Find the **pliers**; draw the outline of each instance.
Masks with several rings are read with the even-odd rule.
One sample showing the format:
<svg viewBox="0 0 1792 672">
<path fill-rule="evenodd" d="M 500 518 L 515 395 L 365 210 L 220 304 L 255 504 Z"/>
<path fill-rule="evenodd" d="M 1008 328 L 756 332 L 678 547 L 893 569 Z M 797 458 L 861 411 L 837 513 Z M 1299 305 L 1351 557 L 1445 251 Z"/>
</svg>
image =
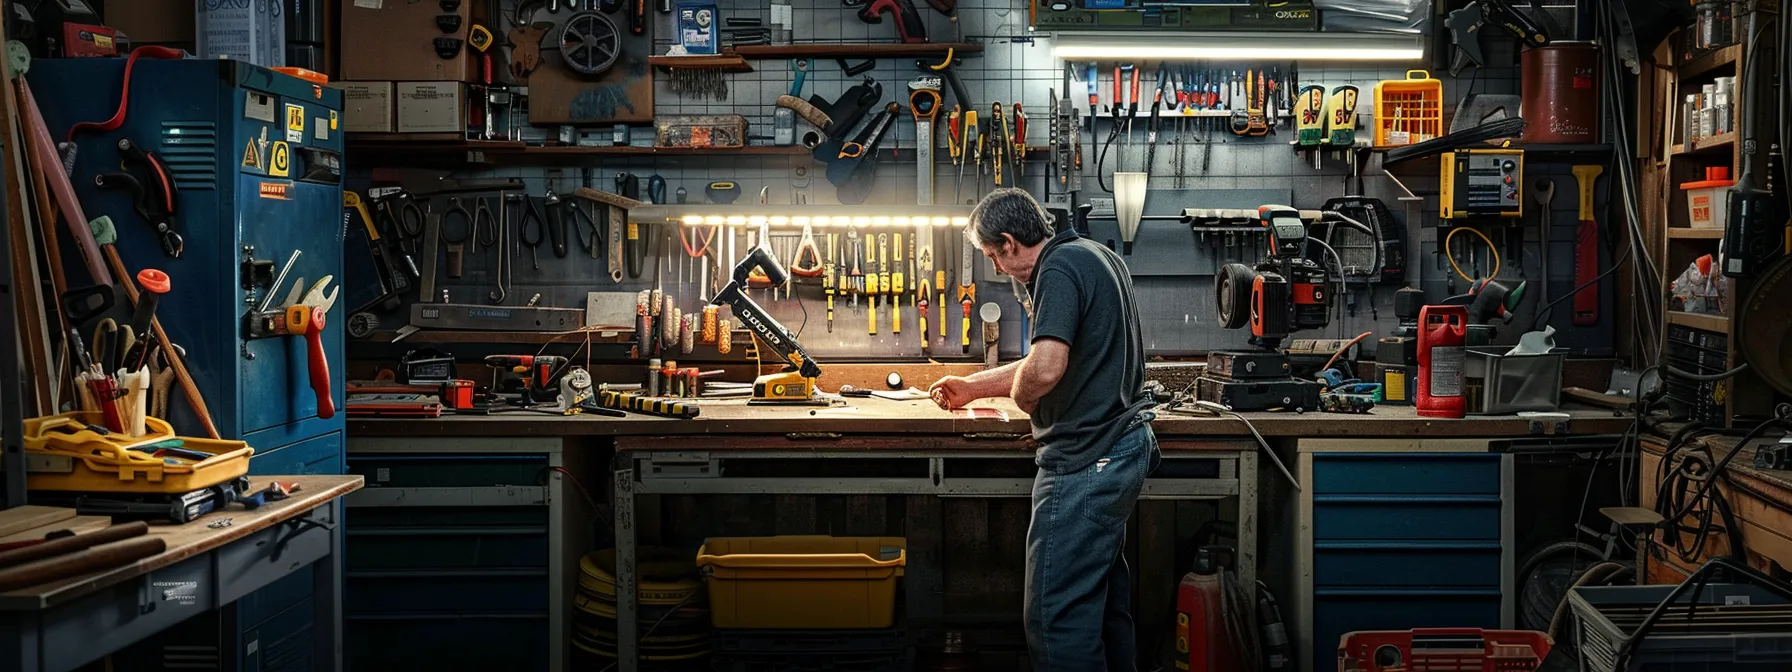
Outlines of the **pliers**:
<svg viewBox="0 0 1792 672">
<path fill-rule="evenodd" d="M 184 251 L 184 240 L 175 227 L 175 216 L 177 197 L 173 180 L 166 166 L 161 159 L 127 139 L 119 139 L 116 144 L 123 172 L 100 173 L 95 176 L 95 184 L 101 188 L 114 189 L 125 189 L 131 192 L 135 212 L 154 230 L 163 253 L 170 258 L 179 258 Z"/>
</svg>

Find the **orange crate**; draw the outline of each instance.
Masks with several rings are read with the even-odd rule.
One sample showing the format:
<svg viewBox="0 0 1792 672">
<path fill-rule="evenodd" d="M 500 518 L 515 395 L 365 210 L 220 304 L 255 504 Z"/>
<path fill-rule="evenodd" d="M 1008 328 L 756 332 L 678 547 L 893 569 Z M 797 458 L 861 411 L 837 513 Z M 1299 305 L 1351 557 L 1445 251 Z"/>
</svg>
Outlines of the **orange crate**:
<svg viewBox="0 0 1792 672">
<path fill-rule="evenodd" d="M 1436 628 L 1405 631 L 1359 631 L 1342 635 L 1338 650 L 1338 672 L 1534 672 L 1553 646 L 1550 638 L 1543 632 L 1516 630 L 1484 630 L 1476 628 Z"/>
<path fill-rule="evenodd" d="M 1381 81 L 1374 86 L 1374 142 L 1376 147 L 1397 147 L 1429 140 L 1443 135 L 1443 93 L 1441 81 L 1431 78 L 1429 72 L 1424 70 L 1408 70 L 1404 79 Z"/>
</svg>

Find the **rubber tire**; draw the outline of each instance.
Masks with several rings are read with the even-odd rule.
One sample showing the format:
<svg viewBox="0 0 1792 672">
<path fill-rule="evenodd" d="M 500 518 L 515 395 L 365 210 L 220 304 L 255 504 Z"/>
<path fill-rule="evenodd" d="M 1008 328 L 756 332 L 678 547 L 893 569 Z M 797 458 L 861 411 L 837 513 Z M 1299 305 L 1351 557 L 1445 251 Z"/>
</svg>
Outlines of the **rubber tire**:
<svg viewBox="0 0 1792 672">
<path fill-rule="evenodd" d="M 1252 289 L 1257 273 L 1246 265 L 1238 263 L 1227 263 L 1222 266 L 1215 275 L 1215 307 L 1220 326 L 1226 329 L 1238 329 L 1246 327 L 1250 321 L 1250 309 Z"/>
</svg>

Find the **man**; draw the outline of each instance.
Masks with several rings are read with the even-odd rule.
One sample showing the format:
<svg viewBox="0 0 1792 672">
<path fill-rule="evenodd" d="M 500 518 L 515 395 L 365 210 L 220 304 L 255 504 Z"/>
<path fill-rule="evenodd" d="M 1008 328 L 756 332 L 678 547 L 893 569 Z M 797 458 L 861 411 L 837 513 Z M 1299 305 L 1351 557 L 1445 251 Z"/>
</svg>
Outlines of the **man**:
<svg viewBox="0 0 1792 672">
<path fill-rule="evenodd" d="M 1031 351 L 1022 360 L 966 377 L 946 377 L 933 384 L 930 394 L 943 409 L 958 408 L 976 399 L 1009 396 L 1030 416 L 1038 447 L 1026 557 L 1025 624 L 1033 670 L 1040 672 L 1133 672 L 1137 657 L 1130 603 L 1131 584 L 1122 551 L 1126 524 L 1146 476 L 1159 462 L 1156 440 L 1150 428 L 1152 400 L 1144 391 L 1144 357 L 1137 310 L 1128 269 L 1115 252 L 1078 236 L 1073 229 L 1054 235 L 1042 207 L 1023 190 L 999 189 L 984 199 L 973 212 L 966 233 L 1000 271 L 1026 283 L 1031 299 Z"/>
</svg>

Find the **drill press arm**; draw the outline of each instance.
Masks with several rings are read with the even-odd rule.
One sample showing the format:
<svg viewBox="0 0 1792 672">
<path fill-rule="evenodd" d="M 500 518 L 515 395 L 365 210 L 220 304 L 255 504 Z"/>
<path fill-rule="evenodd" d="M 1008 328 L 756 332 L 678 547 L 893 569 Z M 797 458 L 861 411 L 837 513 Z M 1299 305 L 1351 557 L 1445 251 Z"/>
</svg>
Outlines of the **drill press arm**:
<svg viewBox="0 0 1792 672">
<path fill-rule="evenodd" d="M 712 300 L 713 305 L 728 305 L 742 324 L 747 326 L 757 338 L 807 379 L 821 376 L 820 368 L 796 340 L 795 336 L 766 312 L 744 292 L 749 274 L 758 269 L 768 278 L 773 286 L 783 286 L 788 279 L 787 272 L 764 247 L 755 247 L 733 270 L 731 280 Z"/>
</svg>

